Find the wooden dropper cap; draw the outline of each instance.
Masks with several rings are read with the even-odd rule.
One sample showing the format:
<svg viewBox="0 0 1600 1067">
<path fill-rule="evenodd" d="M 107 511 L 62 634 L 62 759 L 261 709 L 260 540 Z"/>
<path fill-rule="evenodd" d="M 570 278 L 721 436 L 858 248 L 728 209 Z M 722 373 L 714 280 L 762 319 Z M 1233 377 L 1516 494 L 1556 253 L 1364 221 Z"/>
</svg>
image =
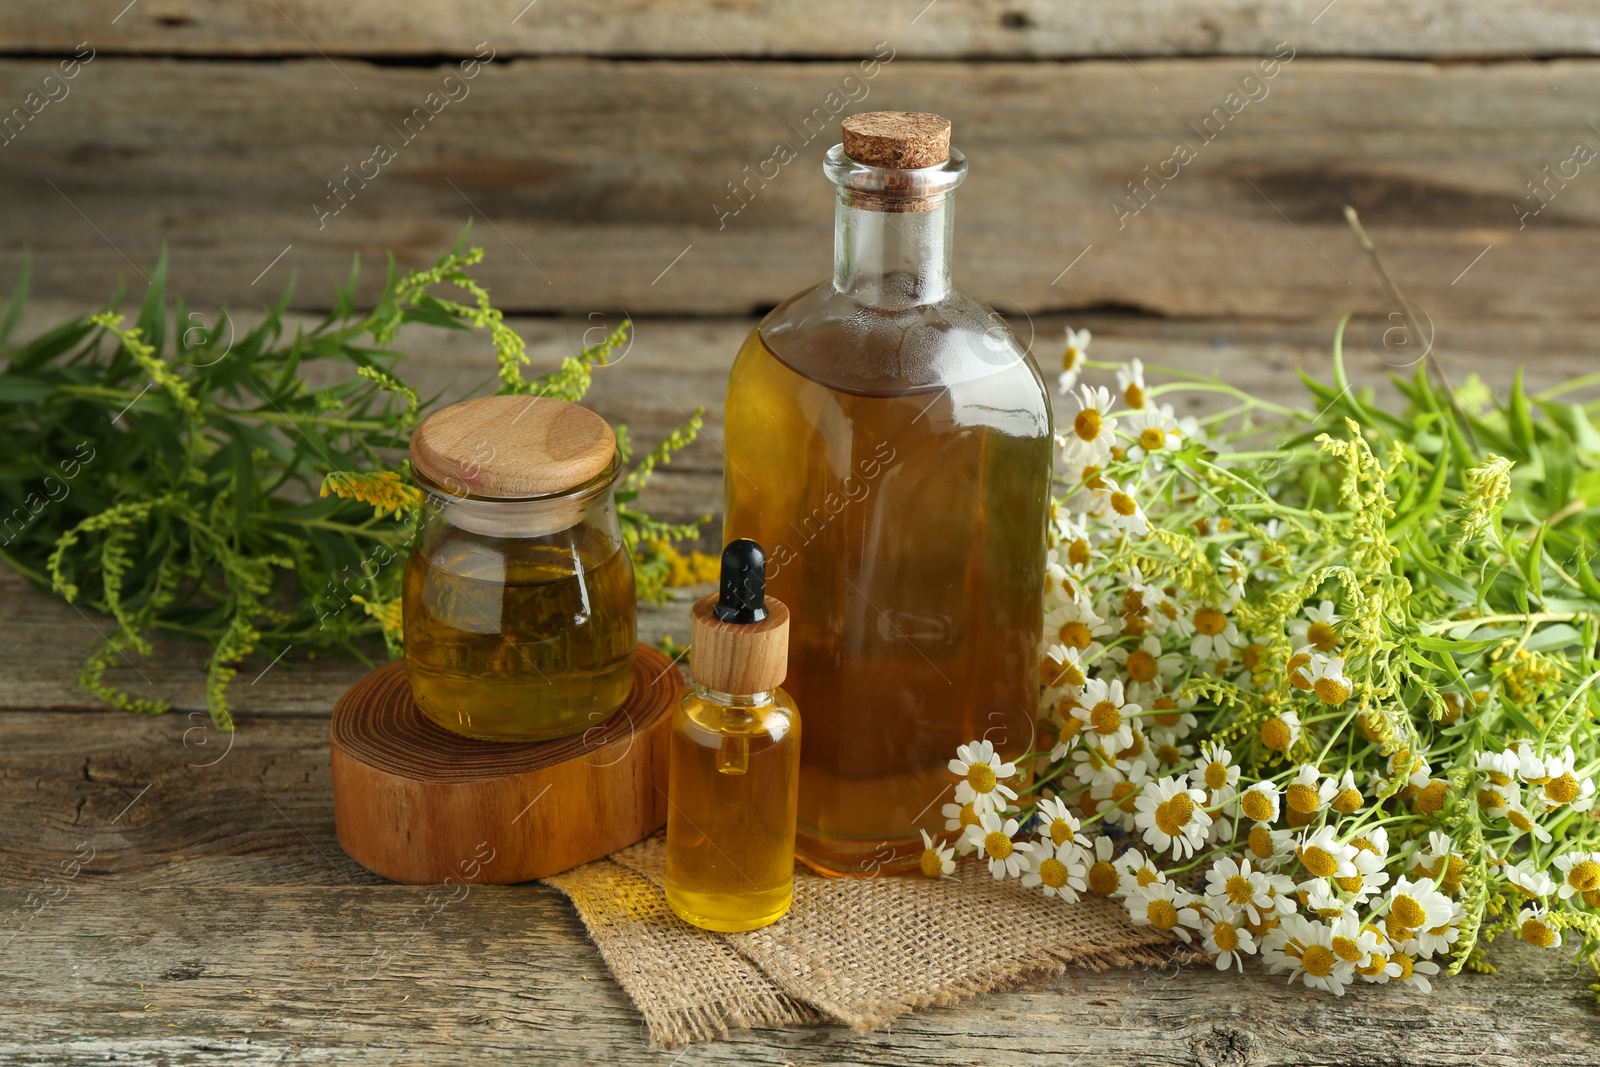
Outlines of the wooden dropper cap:
<svg viewBox="0 0 1600 1067">
<path fill-rule="evenodd" d="M 722 555 L 720 590 L 695 603 L 692 613 L 692 649 L 690 673 L 699 684 L 722 693 L 743 694 L 769 691 L 778 687 L 787 675 L 789 612 L 784 603 L 764 595 L 765 561 L 762 549 L 755 541 L 740 539 L 728 543 Z"/>
</svg>

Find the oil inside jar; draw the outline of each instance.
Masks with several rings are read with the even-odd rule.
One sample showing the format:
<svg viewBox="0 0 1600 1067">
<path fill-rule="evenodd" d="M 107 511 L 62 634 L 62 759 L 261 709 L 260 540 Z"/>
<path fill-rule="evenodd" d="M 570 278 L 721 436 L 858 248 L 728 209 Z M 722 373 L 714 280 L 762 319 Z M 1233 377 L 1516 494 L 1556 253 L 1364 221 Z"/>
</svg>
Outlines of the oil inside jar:
<svg viewBox="0 0 1600 1067">
<path fill-rule="evenodd" d="M 691 690 L 675 713 L 670 754 L 667 864 L 664 872 L 666 897 L 675 914 L 702 928 L 721 931 L 751 930 L 769 924 L 788 910 L 793 896 L 796 801 L 800 727 L 793 700 L 780 689 L 763 705 L 728 705 Z"/>
<path fill-rule="evenodd" d="M 414 699 L 426 716 L 452 732 L 487 740 L 532 741 L 568 736 L 604 722 L 626 700 L 631 683 L 636 638 L 634 575 L 627 549 L 600 529 L 580 524 L 553 537 L 534 539 L 493 537 L 449 526 L 434 527 L 410 555 L 404 581 L 408 612 L 404 636 L 407 669 Z"/>
</svg>

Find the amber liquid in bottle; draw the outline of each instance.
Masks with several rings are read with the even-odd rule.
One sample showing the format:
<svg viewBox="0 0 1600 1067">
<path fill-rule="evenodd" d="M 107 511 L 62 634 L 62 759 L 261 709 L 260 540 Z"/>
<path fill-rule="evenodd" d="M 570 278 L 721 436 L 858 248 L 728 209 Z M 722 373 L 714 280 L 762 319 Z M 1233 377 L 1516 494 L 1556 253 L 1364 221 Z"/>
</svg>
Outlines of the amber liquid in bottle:
<svg viewBox="0 0 1600 1067">
<path fill-rule="evenodd" d="M 414 698 L 425 715 L 454 732 L 489 740 L 528 741 L 568 736 L 603 722 L 629 695 L 635 649 L 634 576 L 626 549 L 592 528 L 577 527 L 563 545 L 497 537 L 440 527 L 409 558 L 404 578 L 407 602 L 416 606 L 405 628 L 406 665 Z"/>
<path fill-rule="evenodd" d="M 793 897 L 796 803 L 801 728 L 793 700 L 782 690 L 747 696 L 720 695 L 695 684 L 675 714 L 671 735 L 665 893 L 673 912 L 694 925 L 716 931 L 742 931 L 768 925 L 787 912 Z"/>
</svg>

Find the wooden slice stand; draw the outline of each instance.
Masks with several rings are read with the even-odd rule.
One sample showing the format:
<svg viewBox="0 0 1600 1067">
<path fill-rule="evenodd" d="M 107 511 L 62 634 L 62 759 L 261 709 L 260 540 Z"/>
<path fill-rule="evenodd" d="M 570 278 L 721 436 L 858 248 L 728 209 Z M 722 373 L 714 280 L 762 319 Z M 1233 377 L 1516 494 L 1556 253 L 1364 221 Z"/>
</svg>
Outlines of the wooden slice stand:
<svg viewBox="0 0 1600 1067">
<path fill-rule="evenodd" d="M 573 737 L 548 742 L 504 743 L 474 740 L 451 733 L 428 720 L 413 703 L 403 661 L 389 662 L 350 688 L 338 702 L 331 719 L 331 766 L 338 840 L 351 859 L 387 879 L 410 884 L 473 882 L 508 885 L 557 873 L 612 853 L 647 836 L 664 825 L 670 721 L 684 688 L 679 672 L 665 654 L 641 644 L 635 662 L 632 691 L 622 708 L 603 724 Z"/>
</svg>

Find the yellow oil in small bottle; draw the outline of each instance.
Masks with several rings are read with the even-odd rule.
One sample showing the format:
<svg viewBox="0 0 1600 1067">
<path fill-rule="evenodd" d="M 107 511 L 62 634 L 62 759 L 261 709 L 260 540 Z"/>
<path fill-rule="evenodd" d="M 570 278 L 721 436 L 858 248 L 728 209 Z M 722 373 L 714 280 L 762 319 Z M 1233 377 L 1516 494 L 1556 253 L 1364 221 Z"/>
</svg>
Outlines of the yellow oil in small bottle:
<svg viewBox="0 0 1600 1067">
<path fill-rule="evenodd" d="M 426 537 L 409 558 L 404 580 L 408 611 L 404 638 L 407 668 L 414 699 L 426 716 L 453 732 L 487 740 L 532 741 L 573 735 L 604 721 L 624 702 L 630 689 L 635 648 L 634 577 L 627 549 L 599 529 L 580 525 L 551 541 L 487 536 L 443 525 Z"/>
<path fill-rule="evenodd" d="M 788 611 L 780 603 L 764 597 L 761 586 L 763 559 L 753 541 L 730 544 L 723 557 L 723 594 L 706 597 L 694 607 L 692 685 L 674 715 L 670 742 L 665 891 L 670 908 L 682 919 L 701 928 L 727 932 L 749 930 L 773 923 L 788 911 L 793 895 L 800 738 L 799 713 L 791 697 L 776 685 L 786 670 Z M 737 573 L 730 587 L 730 558 Z"/>
</svg>

